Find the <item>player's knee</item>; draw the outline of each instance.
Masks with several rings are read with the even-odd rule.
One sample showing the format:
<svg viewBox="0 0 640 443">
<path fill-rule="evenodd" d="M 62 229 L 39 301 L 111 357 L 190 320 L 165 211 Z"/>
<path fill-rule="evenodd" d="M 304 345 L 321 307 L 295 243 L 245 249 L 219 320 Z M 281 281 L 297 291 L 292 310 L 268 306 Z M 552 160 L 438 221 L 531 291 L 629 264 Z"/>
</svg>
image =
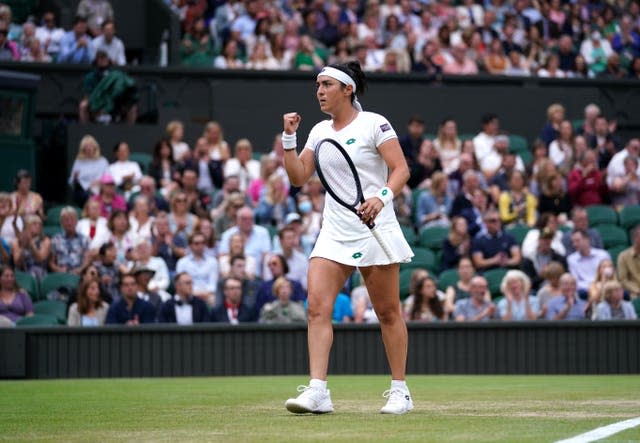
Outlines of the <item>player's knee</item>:
<svg viewBox="0 0 640 443">
<path fill-rule="evenodd" d="M 386 305 L 376 310 L 376 314 L 380 323 L 384 325 L 392 324 L 400 320 L 401 320 L 400 310 L 397 305 Z"/>
</svg>

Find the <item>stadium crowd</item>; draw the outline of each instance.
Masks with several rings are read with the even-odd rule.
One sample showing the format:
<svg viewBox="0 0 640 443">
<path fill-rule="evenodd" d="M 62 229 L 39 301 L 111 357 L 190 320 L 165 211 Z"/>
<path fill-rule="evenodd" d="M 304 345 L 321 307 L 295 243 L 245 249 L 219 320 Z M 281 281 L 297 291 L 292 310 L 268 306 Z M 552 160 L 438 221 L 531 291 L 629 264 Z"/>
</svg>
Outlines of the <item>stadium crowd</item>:
<svg viewBox="0 0 640 443">
<path fill-rule="evenodd" d="M 171 121 L 155 144 L 151 161 L 134 161 L 127 141 L 117 142 L 108 161 L 99 142 L 89 134 L 82 138 L 68 180 L 72 202 L 53 207 L 32 190 L 31 176 L 24 169 L 16 173 L 14 193 L 0 193 L 1 256 L 0 281 L 0 318 L 8 325 L 50 320 L 49 314 L 73 326 L 167 322 L 186 324 L 198 322 L 304 322 L 308 257 L 320 229 L 325 196 L 319 179 L 314 178 L 301 188 L 291 187 L 282 165 L 283 150 L 280 135 L 275 135 L 270 153 L 254 155 L 251 140 L 244 138 L 228 143 L 220 122 L 209 122 L 198 139 L 185 141 L 182 121 Z M 409 118 L 406 129 L 399 128 L 400 142 L 412 174 L 407 186 L 393 203 L 415 257 L 411 263 L 401 265 L 401 291 L 407 321 L 457 321 L 567 319 L 635 319 L 640 308 L 640 138 L 621 139 L 613 122 L 594 104 L 587 105 L 581 118 L 570 121 L 562 105 L 554 102 L 539 126 L 540 137 L 531 144 L 500 126 L 499 115 L 488 113 L 480 117 L 476 134 L 458 134 L 456 120 L 445 118 L 432 135 L 419 115 Z M 335 322 L 376 322 L 376 316 L 357 272 L 346 283 L 332 314 Z"/>
<path fill-rule="evenodd" d="M 636 0 L 597 1 L 529 0 L 442 0 L 433 2 L 420 0 L 345 0 L 334 2 L 315 0 L 228 0 L 164 0 L 181 19 L 180 60 L 183 65 L 226 69 L 291 70 L 314 70 L 326 64 L 357 58 L 365 70 L 389 73 L 420 73 L 432 78 L 444 74 L 466 75 L 481 73 L 504 75 L 564 78 L 638 78 L 640 74 L 640 3 Z M 108 0 L 81 0 L 71 29 L 60 29 L 54 12 L 47 11 L 40 17 L 30 16 L 24 24 L 13 23 L 10 7 L 0 3 L 0 60 L 12 60 L 90 64 L 101 49 L 115 66 L 126 65 L 125 43 L 117 36 L 113 8 Z"/>
</svg>

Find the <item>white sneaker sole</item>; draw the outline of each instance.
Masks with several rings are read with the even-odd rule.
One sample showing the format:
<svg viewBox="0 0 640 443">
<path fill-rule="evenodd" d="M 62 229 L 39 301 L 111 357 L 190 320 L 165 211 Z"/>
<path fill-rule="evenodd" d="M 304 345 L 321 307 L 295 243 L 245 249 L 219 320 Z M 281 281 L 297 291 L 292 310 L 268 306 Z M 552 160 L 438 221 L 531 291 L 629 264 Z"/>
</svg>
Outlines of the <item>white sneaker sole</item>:
<svg viewBox="0 0 640 443">
<path fill-rule="evenodd" d="M 380 411 L 381 414 L 403 415 L 413 410 L 413 405 L 411 402 L 408 407 L 405 409 L 401 411 L 395 411 L 387 410 L 383 407 Z"/>
<path fill-rule="evenodd" d="M 286 401 L 285 406 L 288 411 L 297 414 L 311 413 L 316 414 L 322 414 L 329 413 L 333 412 L 333 408 L 331 404 L 326 402 L 322 404 L 316 409 L 311 409 L 306 406 L 299 403 L 294 399 L 290 399 Z"/>
</svg>

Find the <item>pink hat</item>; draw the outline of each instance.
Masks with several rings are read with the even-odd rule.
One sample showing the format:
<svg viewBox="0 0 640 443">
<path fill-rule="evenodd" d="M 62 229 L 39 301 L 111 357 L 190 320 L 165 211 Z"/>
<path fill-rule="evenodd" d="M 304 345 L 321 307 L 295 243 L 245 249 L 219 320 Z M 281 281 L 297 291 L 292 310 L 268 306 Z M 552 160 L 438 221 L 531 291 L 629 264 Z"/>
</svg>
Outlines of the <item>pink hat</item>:
<svg viewBox="0 0 640 443">
<path fill-rule="evenodd" d="M 114 178 L 109 173 L 105 173 L 101 176 L 100 183 L 103 184 L 115 184 Z"/>
</svg>

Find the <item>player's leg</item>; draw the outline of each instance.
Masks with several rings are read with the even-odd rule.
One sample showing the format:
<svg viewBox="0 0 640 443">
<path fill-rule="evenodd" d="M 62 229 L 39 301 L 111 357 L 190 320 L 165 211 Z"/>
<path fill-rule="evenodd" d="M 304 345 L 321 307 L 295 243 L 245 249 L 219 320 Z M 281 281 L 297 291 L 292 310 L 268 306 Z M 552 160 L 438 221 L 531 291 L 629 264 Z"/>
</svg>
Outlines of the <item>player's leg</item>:
<svg viewBox="0 0 640 443">
<path fill-rule="evenodd" d="M 391 389 L 384 394 L 388 399 L 387 405 L 380 412 L 398 414 L 406 413 L 414 407 L 405 381 L 406 363 L 407 359 L 408 339 L 407 329 L 402 314 L 399 293 L 399 264 L 392 264 L 383 266 L 373 266 L 360 269 L 374 309 L 379 320 L 386 353 L 391 370 L 392 380 Z"/>
<path fill-rule="evenodd" d="M 330 392 L 326 388 L 326 382 L 329 356 L 333 339 L 332 313 L 335 300 L 344 283 L 352 271 L 352 267 L 344 265 L 323 258 L 315 257 L 310 260 L 308 275 L 308 297 L 307 301 L 308 331 L 308 343 L 311 381 L 308 386 L 300 387 L 301 394 L 297 398 L 287 400 L 285 405 L 289 411 L 296 413 L 320 413 L 331 412 L 333 408 L 330 397 Z"/>
</svg>

